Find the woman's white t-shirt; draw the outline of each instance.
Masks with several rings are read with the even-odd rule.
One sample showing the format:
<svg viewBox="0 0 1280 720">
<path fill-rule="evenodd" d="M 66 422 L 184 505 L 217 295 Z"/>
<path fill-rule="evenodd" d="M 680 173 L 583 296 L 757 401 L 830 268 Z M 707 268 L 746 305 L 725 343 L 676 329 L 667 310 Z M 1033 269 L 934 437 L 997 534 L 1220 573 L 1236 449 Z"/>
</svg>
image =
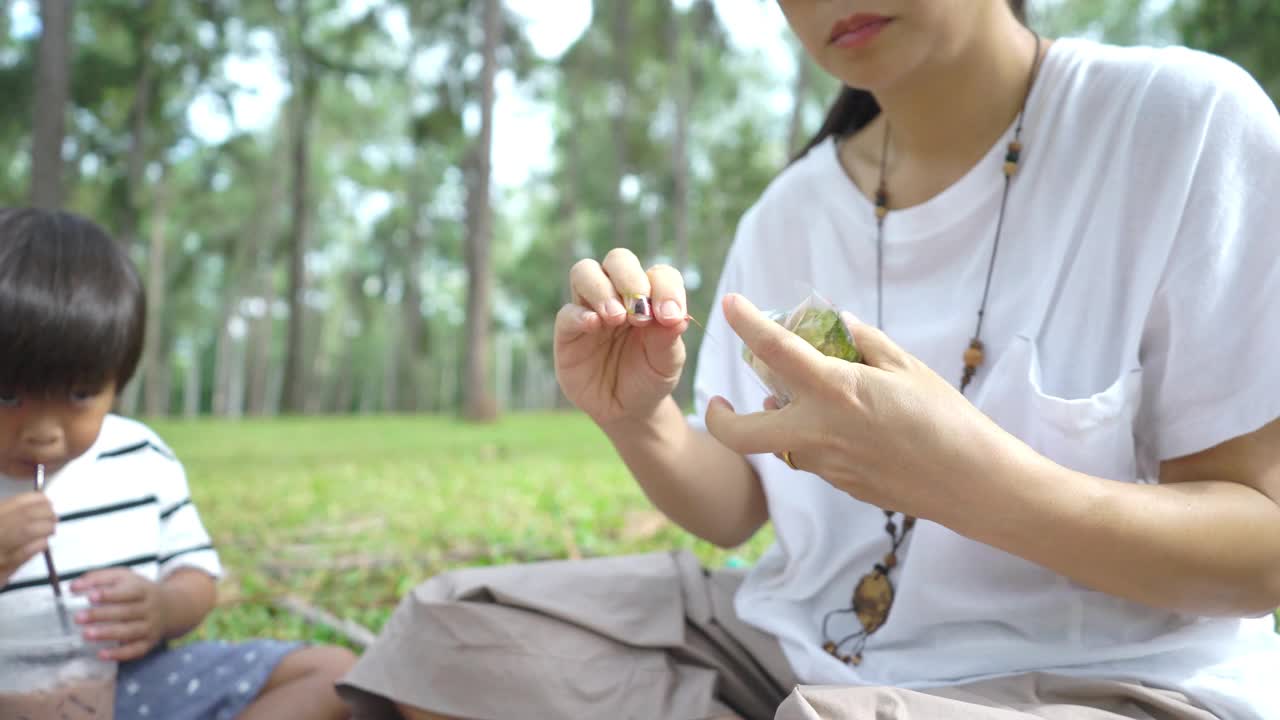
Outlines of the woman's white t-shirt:
<svg viewBox="0 0 1280 720">
<path fill-rule="evenodd" d="M 1052 44 L 1026 109 L 1023 164 L 1014 180 L 983 333 L 988 358 L 968 393 L 973 402 L 1006 429 L 1062 465 L 1120 482 L 1157 483 L 1159 462 L 1205 449 L 1260 428 L 1280 415 L 1280 115 L 1254 79 L 1227 60 L 1185 49 L 1119 48 L 1073 38 Z M 893 576 L 898 593 L 888 624 L 870 638 L 861 667 L 850 668 L 823 652 L 822 617 L 848 607 L 855 584 L 888 550 L 884 513 L 768 456 L 750 458 L 764 485 L 777 540 L 752 571 L 736 599 L 741 618 L 778 637 L 801 682 L 929 687 L 1034 670 L 1131 679 L 1182 690 L 1225 718 L 1280 718 L 1280 645 L 1271 618 L 1211 619 L 1166 612 L 1089 590 L 1059 575 L 928 522 L 917 523 Z M 722 277 L 719 293 L 741 292 L 766 309 L 790 309 L 813 290 L 862 318 L 876 317 L 874 208 L 848 179 L 829 140 L 780 175 L 742 220 Z M 982 294 L 1003 186 L 1002 162 L 1013 127 L 980 163 L 950 188 L 923 205 L 891 213 L 885 223 L 884 324 L 889 336 L 943 375 L 957 381 Z M 697 368 L 697 424 L 711 395 L 724 395 L 739 409 L 758 409 L 766 392 L 745 365 L 717 303 Z M 831 622 L 833 637 L 857 632 L 857 620 L 847 612 Z"/>
</svg>

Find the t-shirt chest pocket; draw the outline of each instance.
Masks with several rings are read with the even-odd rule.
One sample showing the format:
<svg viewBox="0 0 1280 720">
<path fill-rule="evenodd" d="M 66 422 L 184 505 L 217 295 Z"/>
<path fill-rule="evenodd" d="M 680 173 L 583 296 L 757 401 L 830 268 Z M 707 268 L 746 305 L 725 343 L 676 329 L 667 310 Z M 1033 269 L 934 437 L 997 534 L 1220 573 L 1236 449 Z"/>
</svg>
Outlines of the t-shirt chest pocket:
<svg viewBox="0 0 1280 720">
<path fill-rule="evenodd" d="M 1041 454 L 1066 467 L 1095 476 L 1122 481 L 1138 481 L 1134 436 L 1134 421 L 1140 404 L 1142 371 L 1140 367 L 1126 370 L 1100 391 L 1087 397 L 1066 398 L 1048 394 L 1043 388 L 1040 359 L 1035 340 L 1018 334 L 992 366 L 975 401 L 976 405 L 1003 428 L 1021 439 Z"/>
</svg>

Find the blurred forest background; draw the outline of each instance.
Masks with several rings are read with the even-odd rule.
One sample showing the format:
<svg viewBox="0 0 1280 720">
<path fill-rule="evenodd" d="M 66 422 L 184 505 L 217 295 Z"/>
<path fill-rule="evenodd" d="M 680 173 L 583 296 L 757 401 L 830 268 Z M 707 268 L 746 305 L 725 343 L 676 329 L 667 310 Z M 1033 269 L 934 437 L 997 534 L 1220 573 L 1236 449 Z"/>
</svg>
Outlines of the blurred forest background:
<svg viewBox="0 0 1280 720">
<path fill-rule="evenodd" d="M 556 408 L 561 402 L 550 366 L 550 329 L 572 260 L 625 245 L 647 262 L 668 261 L 687 273 L 692 313 L 704 317 L 737 219 L 818 123 L 836 85 L 800 56 L 774 2 L 763 0 L 673 0 L 669 2 L 551 0 L 0 0 L 0 203 L 60 206 L 95 217 L 130 245 L 148 286 L 153 312 L 143 367 L 122 398 L 123 411 L 151 416 L 271 416 L 279 414 L 443 413 L 487 420 L 502 412 Z M 1088 36 L 1122 43 L 1185 44 L 1234 58 L 1280 99 L 1280 0 L 1032 0 L 1033 25 L 1044 34 Z"/>
<path fill-rule="evenodd" d="M 594 425 L 563 407 L 551 367 L 551 327 L 572 261 L 622 246 L 685 271 L 693 315 L 705 318 L 736 221 L 820 121 L 838 87 L 801 55 L 772 0 L 0 0 L 0 204 L 63 207 L 94 217 L 129 245 L 147 284 L 152 312 L 142 370 L 119 399 L 122 412 L 148 416 L 185 463 L 201 512 L 230 571 L 220 585 L 220 607 L 197 635 L 225 639 L 267 636 L 364 646 L 415 582 L 450 567 L 689 548 L 708 566 L 751 564 L 773 538 L 767 528 L 733 551 L 702 543 L 657 513 Z M 1242 64 L 1280 100 L 1280 0 L 1030 0 L 1033 27 L 1049 36 L 1084 36 L 1126 44 L 1183 44 L 1224 55 Z M 703 336 L 695 327 L 687 337 L 694 353 Z"/>
</svg>

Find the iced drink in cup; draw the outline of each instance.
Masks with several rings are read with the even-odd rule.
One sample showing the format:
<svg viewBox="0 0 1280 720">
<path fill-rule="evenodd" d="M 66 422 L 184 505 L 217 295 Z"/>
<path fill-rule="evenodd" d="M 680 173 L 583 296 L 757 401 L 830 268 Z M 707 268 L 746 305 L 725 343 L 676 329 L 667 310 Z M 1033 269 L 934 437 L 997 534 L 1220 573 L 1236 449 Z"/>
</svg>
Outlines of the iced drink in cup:
<svg viewBox="0 0 1280 720">
<path fill-rule="evenodd" d="M 56 601 L 51 596 L 47 601 L 34 603 L 21 611 L 6 611 L 0 618 L 0 718 L 7 720 L 113 720 L 117 665 L 97 657 L 103 645 L 85 641 L 78 625 L 64 626 L 56 603 L 62 603 L 67 616 L 74 617 L 75 613 L 89 606 L 84 598 L 66 598 Z"/>
</svg>

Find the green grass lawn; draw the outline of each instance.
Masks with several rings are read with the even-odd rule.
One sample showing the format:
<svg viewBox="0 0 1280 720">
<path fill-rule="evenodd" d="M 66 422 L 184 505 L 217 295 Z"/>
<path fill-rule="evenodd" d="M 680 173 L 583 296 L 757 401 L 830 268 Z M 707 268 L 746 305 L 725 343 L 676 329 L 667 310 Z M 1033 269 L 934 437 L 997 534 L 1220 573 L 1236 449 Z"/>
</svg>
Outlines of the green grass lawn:
<svg viewBox="0 0 1280 720">
<path fill-rule="evenodd" d="M 342 642 L 337 635 L 276 607 L 275 601 L 289 594 L 377 632 L 401 596 L 422 580 L 449 567 L 636 552 L 685 547 L 713 566 L 727 563 L 733 555 L 753 561 L 772 538 L 767 530 L 735 553 L 726 553 L 661 521 L 595 425 L 579 414 L 510 416 L 494 426 L 469 426 L 452 419 L 429 417 L 386 417 L 241 421 L 156 422 L 152 424 L 184 461 L 194 497 L 229 573 L 220 588 L 221 604 L 197 635 L 223 639 L 262 637 Z"/>
<path fill-rule="evenodd" d="M 657 516 L 602 434 L 581 414 L 511 416 L 494 426 L 469 426 L 447 418 L 384 417 L 247 421 L 162 422 L 153 424 L 185 462 L 194 497 L 228 569 L 219 606 L 196 637 L 230 639 L 270 637 L 344 643 L 340 636 L 275 606 L 278 599 L 291 595 L 377 632 L 402 596 L 421 580 L 450 567 L 689 548 L 710 565 L 754 560 L 773 538 L 768 529 L 734 553 L 727 553 L 684 533 Z"/>
</svg>

